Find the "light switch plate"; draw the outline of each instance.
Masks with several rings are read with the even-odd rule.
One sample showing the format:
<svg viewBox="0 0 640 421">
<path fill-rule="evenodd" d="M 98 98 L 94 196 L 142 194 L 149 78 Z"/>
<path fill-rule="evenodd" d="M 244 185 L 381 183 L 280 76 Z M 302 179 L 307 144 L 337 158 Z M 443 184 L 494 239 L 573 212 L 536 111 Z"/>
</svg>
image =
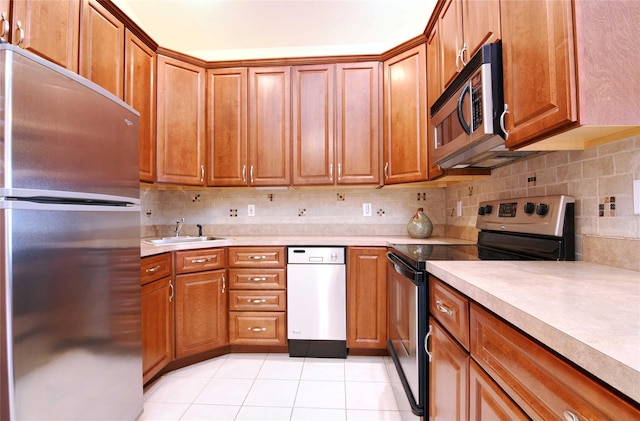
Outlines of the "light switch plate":
<svg viewBox="0 0 640 421">
<path fill-rule="evenodd" d="M 255 215 L 255 205 L 248 205 L 248 210 L 247 215 L 250 217 L 254 217 Z"/>
<path fill-rule="evenodd" d="M 362 215 L 365 216 L 372 216 L 372 212 L 371 203 L 363 203 L 362 208 Z"/>
<path fill-rule="evenodd" d="M 633 194 L 634 210 L 634 214 L 639 215 L 640 215 L 640 180 L 634 180 L 633 183 Z"/>
</svg>

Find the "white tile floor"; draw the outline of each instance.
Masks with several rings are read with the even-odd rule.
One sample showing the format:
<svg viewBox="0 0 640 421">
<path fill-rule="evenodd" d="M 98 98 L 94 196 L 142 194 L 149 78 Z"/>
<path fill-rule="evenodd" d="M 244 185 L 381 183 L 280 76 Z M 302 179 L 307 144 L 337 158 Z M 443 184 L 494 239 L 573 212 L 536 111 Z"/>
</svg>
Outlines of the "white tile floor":
<svg viewBox="0 0 640 421">
<path fill-rule="evenodd" d="M 229 354 L 177 370 L 167 374 L 144 390 L 144 413 L 140 421 L 178 420 L 183 421 L 229 420 L 236 421 L 284 420 L 291 421 L 312 420 L 335 421 L 377 420 L 398 421 L 403 418 L 393 395 L 384 357 L 350 356 L 346 359 L 291 358 L 286 354 Z"/>
</svg>

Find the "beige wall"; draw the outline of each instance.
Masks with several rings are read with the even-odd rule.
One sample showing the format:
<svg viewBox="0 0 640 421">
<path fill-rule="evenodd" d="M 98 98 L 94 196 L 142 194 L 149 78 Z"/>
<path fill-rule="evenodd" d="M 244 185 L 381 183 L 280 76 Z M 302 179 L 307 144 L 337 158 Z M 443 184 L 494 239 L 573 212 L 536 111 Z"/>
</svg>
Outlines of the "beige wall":
<svg viewBox="0 0 640 421">
<path fill-rule="evenodd" d="M 566 194 L 576 197 L 577 259 L 640 270 L 640 215 L 633 215 L 632 181 L 640 178 L 640 135 L 628 139 L 582 151 L 566 151 L 549 153 L 493 170 L 491 176 L 470 182 L 460 183 L 444 188 L 395 187 L 373 188 L 326 188 L 279 190 L 231 189 L 173 190 L 142 189 L 142 236 L 170 235 L 177 219 L 185 217 L 184 234 L 197 234 L 195 224 L 203 224 L 208 235 L 405 235 L 407 223 L 417 208 L 422 206 L 435 225 L 433 236 L 446 236 L 476 240 L 475 219 L 478 203 L 483 200 L 539 195 Z M 599 200 L 605 197 L 616 197 L 616 216 L 598 217 Z M 372 217 L 362 216 L 362 203 L 372 203 Z M 256 205 L 256 217 L 247 217 L 247 204 Z M 455 211 L 458 200 L 463 202 L 463 217 L 457 217 Z M 536 185 L 527 183 L 527 177 L 535 172 Z M 237 209 L 237 216 L 231 216 L 231 209 Z"/>
</svg>

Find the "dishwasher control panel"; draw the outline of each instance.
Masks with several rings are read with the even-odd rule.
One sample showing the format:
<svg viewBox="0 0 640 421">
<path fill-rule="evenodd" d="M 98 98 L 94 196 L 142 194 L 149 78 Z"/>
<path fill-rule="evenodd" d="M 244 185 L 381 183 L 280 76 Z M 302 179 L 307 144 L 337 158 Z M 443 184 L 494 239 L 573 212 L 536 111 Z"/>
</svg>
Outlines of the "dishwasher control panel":
<svg viewBox="0 0 640 421">
<path fill-rule="evenodd" d="M 345 264 L 345 247 L 327 247 L 323 246 L 317 247 L 306 246 L 302 247 L 297 247 L 289 246 L 287 253 L 287 260 L 288 264 Z"/>
</svg>

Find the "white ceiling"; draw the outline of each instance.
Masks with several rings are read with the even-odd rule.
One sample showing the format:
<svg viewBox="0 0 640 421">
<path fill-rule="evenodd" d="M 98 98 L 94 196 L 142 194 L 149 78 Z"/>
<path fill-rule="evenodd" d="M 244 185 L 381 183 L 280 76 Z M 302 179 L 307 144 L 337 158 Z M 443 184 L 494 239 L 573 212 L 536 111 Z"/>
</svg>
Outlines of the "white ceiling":
<svg viewBox="0 0 640 421">
<path fill-rule="evenodd" d="M 380 54 L 423 33 L 435 4 L 437 0 L 111 0 L 161 46 L 208 61 L 346 55 Z"/>
</svg>

